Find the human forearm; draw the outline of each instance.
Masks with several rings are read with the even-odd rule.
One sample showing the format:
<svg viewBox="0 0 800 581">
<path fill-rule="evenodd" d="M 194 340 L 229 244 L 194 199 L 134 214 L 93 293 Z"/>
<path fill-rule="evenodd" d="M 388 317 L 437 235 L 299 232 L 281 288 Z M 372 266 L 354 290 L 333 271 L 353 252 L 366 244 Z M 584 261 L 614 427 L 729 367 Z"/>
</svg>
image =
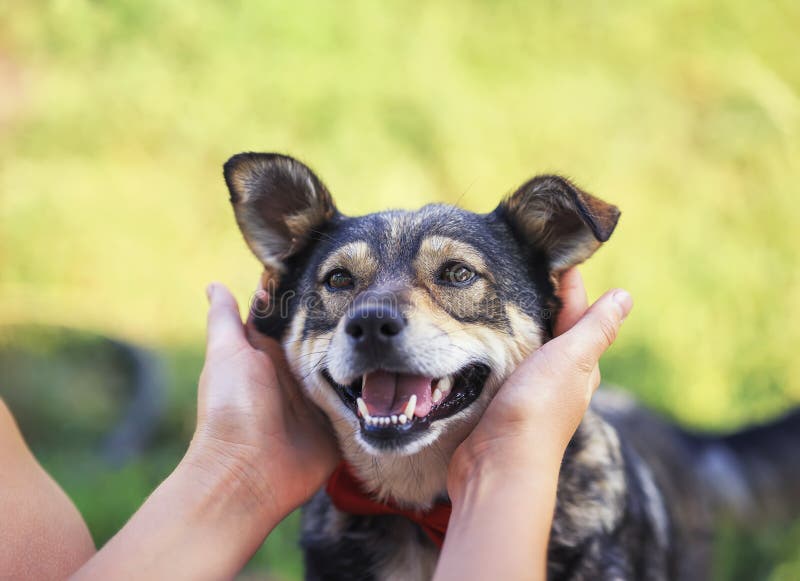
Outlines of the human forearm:
<svg viewBox="0 0 800 581">
<path fill-rule="evenodd" d="M 523 579 L 540 580 L 545 578 L 546 552 L 555 503 L 558 466 L 557 461 L 542 458 L 534 462 L 500 468 L 490 467 L 478 468 L 474 476 L 468 477 L 453 500 L 453 509 L 445 543 L 436 572 L 435 581 L 475 579 Z"/>
<path fill-rule="evenodd" d="M 277 509 L 263 483 L 251 482 L 246 463 L 234 460 L 226 466 L 209 466 L 195 460 L 196 456 L 191 450 L 175 470 L 153 493 L 125 526 L 75 575 L 73 579 L 123 579 L 130 578 L 211 579 L 232 578 L 248 560 L 271 530 L 286 515 Z"/>
<path fill-rule="evenodd" d="M 0 577 L 18 579 L 52 579 L 63 578 L 71 573 L 94 554 L 95 548 L 87 527 L 78 511 L 67 496 L 41 467 L 28 449 L 9 411 L 0 398 L 0 509 Z"/>
</svg>

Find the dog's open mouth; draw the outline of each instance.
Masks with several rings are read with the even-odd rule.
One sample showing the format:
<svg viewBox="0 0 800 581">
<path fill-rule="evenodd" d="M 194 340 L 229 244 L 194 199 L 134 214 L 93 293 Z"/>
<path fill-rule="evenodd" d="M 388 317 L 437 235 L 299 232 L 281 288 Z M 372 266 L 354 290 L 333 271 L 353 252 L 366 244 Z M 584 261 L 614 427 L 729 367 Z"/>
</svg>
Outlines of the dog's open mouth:
<svg viewBox="0 0 800 581">
<path fill-rule="evenodd" d="M 451 416 L 465 408 L 479 397 L 490 371 L 489 367 L 480 363 L 473 363 L 451 375 L 439 378 L 380 370 L 370 372 L 348 385 L 342 385 L 335 382 L 326 369 L 321 373 L 343 401 L 359 417 L 364 434 L 381 439 L 391 439 L 401 434 L 426 428 L 433 421 Z"/>
</svg>

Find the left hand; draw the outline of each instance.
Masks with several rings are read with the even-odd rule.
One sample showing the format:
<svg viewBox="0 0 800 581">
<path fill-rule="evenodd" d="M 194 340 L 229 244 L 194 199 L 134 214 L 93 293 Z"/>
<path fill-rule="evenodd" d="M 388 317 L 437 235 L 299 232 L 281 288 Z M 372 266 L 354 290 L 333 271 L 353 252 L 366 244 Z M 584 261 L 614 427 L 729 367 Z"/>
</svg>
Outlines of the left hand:
<svg viewBox="0 0 800 581">
<path fill-rule="evenodd" d="M 322 486 L 338 461 L 338 450 L 323 415 L 307 401 L 292 375 L 278 343 L 258 333 L 250 322 L 243 326 L 235 299 L 224 285 L 213 283 L 207 289 L 210 306 L 208 317 L 208 338 L 205 364 L 199 383 L 197 428 L 185 461 L 216 478 L 221 477 L 231 482 L 233 489 L 247 491 L 256 507 L 277 515 L 280 519 L 306 501 Z"/>
</svg>

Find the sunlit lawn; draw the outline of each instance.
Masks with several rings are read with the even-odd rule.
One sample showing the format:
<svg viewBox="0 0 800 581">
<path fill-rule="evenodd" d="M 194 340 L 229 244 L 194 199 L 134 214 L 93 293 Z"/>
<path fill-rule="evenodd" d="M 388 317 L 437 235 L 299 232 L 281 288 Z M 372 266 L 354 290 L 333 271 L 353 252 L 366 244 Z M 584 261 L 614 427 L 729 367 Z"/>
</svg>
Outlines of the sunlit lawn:
<svg viewBox="0 0 800 581">
<path fill-rule="evenodd" d="M 611 242 L 584 269 L 593 295 L 612 285 L 626 286 L 636 296 L 636 308 L 605 364 L 605 378 L 632 389 L 645 403 L 691 426 L 724 429 L 763 419 L 800 402 L 800 204 L 800 68 L 798 31 L 800 5 L 791 1 L 561 3 L 547 2 L 206 2 L 130 0 L 112 3 L 31 1 L 0 4 L 0 324 L 62 325 L 145 344 L 163 354 L 169 376 L 166 416 L 149 450 L 128 466 L 112 471 L 78 443 L 42 442 L 40 456 L 81 507 L 98 541 L 110 536 L 181 454 L 191 432 L 195 381 L 201 365 L 206 282 L 217 279 L 228 283 L 245 305 L 259 271 L 238 235 L 220 173 L 225 158 L 243 149 L 291 152 L 309 162 L 327 182 L 343 211 L 355 214 L 393 206 L 413 207 L 432 201 L 456 202 L 475 211 L 489 211 L 501 196 L 535 172 L 561 171 L 624 211 Z M 724 577 L 791 579 L 800 576 L 799 530 L 721 546 Z M 299 573 L 291 523 L 270 553 L 258 558 L 290 578 Z M 77 385 L 66 384 L 90 419 L 95 412 Z"/>
</svg>

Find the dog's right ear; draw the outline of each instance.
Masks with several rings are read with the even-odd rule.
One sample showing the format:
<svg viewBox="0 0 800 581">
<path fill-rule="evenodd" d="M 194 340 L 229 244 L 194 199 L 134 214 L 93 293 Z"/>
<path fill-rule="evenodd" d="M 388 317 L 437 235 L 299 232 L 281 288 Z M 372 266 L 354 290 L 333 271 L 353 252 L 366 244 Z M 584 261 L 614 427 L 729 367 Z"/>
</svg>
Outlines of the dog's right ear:
<svg viewBox="0 0 800 581">
<path fill-rule="evenodd" d="M 332 198 L 324 185 L 308 167 L 294 158 L 274 153 L 240 153 L 230 158 L 224 165 L 224 177 L 229 190 L 236 219 L 248 245 L 267 269 L 279 273 L 283 271 L 286 259 L 303 249 L 313 235 L 337 214 Z"/>
</svg>

